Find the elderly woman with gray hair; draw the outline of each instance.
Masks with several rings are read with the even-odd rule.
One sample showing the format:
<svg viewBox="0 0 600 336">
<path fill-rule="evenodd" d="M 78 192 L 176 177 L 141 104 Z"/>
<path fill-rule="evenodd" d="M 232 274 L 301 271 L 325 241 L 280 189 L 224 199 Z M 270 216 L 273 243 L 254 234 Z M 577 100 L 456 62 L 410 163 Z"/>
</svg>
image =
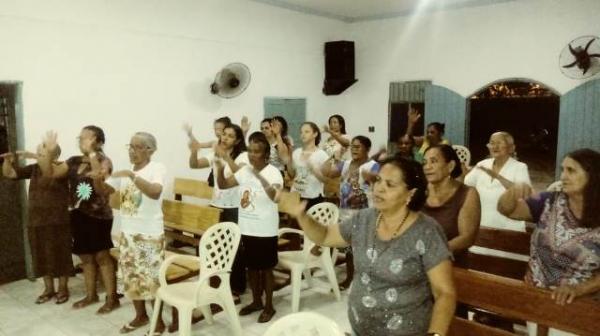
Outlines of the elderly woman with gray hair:
<svg viewBox="0 0 600 336">
<path fill-rule="evenodd" d="M 480 196 L 481 204 L 481 227 L 488 227 L 519 231 L 525 231 L 525 225 L 523 221 L 519 221 L 513 220 L 503 215 L 497 211 L 497 206 L 498 200 L 504 192 L 516 183 L 520 183 L 531 185 L 527 164 L 515 160 L 515 144 L 512 135 L 507 132 L 500 131 L 492 134 L 487 145 L 490 154 L 490 158 L 480 161 L 466 176 L 464 182 L 467 186 L 475 187 Z"/>
<path fill-rule="evenodd" d="M 121 328 L 120 333 L 128 333 L 147 324 L 149 320 L 145 306 L 145 300 L 152 300 L 159 285 L 159 268 L 164 259 L 165 243 L 163 224 L 163 215 L 161 207 L 161 199 L 166 171 L 164 164 L 151 161 L 151 157 L 157 148 L 155 136 L 145 132 L 136 132 L 127 146 L 130 160 L 133 166 L 130 170 L 121 170 L 112 174 L 112 178 L 118 178 L 115 188 L 119 194 L 121 222 L 121 232 L 119 238 L 119 247 L 120 253 L 118 263 L 117 281 L 118 291 L 133 301 L 136 314 L 135 318 Z M 160 317 L 156 332 L 161 333 L 166 328 Z"/>
</svg>

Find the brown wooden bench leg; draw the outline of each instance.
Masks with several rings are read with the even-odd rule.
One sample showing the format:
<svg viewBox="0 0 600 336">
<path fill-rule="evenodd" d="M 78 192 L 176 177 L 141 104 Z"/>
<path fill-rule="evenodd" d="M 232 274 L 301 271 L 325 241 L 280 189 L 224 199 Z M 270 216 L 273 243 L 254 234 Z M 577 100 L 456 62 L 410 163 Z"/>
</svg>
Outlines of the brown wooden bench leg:
<svg viewBox="0 0 600 336">
<path fill-rule="evenodd" d="M 548 336 L 549 330 L 550 329 L 546 326 L 540 325 L 538 323 L 537 328 L 537 336 Z"/>
</svg>

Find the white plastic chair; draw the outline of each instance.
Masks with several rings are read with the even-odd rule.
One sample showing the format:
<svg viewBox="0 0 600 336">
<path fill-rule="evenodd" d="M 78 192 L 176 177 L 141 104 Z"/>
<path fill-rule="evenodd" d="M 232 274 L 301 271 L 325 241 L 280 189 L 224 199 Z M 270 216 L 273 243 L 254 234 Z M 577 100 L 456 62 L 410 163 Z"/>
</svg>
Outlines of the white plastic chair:
<svg viewBox="0 0 600 336">
<path fill-rule="evenodd" d="M 471 166 L 470 165 L 471 158 L 471 154 L 468 148 L 464 146 L 460 145 L 452 145 L 452 147 L 456 153 L 461 163 L 462 163 L 467 167 Z"/>
<path fill-rule="evenodd" d="M 312 312 L 299 312 L 284 316 L 273 323 L 267 330 L 263 336 L 344 336 L 345 334 L 336 323 L 336 322 L 322 315 Z"/>
<path fill-rule="evenodd" d="M 320 256 L 316 256 L 310 253 L 311 249 L 315 244 L 304 235 L 303 231 L 295 229 L 285 228 L 279 230 L 279 235 L 289 233 L 300 234 L 304 239 L 302 251 L 289 251 L 279 252 L 278 256 L 279 260 L 279 266 L 291 270 L 292 300 L 292 312 L 299 312 L 299 306 L 300 294 L 302 283 L 302 275 L 303 273 L 310 287 L 313 285 L 312 276 L 310 271 L 314 268 L 319 268 L 323 270 L 327 277 L 336 298 L 339 302 L 341 298 L 333 263 L 331 256 L 331 249 L 328 247 L 322 247 Z M 335 204 L 326 202 L 313 205 L 306 213 L 322 225 L 330 225 L 338 222 L 339 214 L 339 209 Z"/>
<path fill-rule="evenodd" d="M 200 309 L 208 323 L 212 325 L 213 321 L 210 304 L 216 304 L 222 307 L 230 320 L 234 335 L 241 335 L 241 327 L 229 284 L 230 271 L 240 240 L 240 231 L 237 224 L 230 222 L 222 222 L 212 226 L 203 234 L 199 244 L 199 256 L 174 255 L 166 259 L 161 265 L 159 277 L 160 287 L 157 291 L 151 323 L 150 330 L 154 332 L 158 318 L 158 314 L 162 301 L 178 309 L 179 335 L 190 336 L 192 311 L 196 308 Z M 200 264 L 200 272 L 198 281 L 183 282 L 172 284 L 167 284 L 166 275 L 166 269 L 177 259 L 184 259 L 197 260 Z M 218 288 L 211 288 L 209 279 L 215 276 L 219 277 L 220 281 Z"/>
</svg>

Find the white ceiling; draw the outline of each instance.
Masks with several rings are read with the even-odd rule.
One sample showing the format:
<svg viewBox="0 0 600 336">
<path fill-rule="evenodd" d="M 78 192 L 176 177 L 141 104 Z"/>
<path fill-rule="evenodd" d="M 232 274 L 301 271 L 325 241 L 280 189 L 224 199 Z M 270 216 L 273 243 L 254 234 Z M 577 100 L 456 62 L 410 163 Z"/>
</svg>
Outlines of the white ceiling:
<svg viewBox="0 0 600 336">
<path fill-rule="evenodd" d="M 502 2 L 517 1 L 515 0 L 252 0 L 259 2 L 300 12 L 332 18 L 347 22 L 351 22 L 382 19 L 401 16 L 405 16 L 421 12 L 428 12 L 478 6 L 484 6 Z"/>
</svg>

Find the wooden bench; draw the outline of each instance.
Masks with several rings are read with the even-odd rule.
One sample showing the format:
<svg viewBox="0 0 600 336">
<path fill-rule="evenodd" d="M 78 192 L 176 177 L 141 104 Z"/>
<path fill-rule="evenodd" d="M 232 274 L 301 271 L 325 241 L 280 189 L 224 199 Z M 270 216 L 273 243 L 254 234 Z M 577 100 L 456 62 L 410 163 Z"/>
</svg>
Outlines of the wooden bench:
<svg viewBox="0 0 600 336">
<path fill-rule="evenodd" d="M 166 273 L 167 283 L 175 283 L 186 280 L 195 276 L 199 275 L 199 264 L 183 260 L 178 260 L 169 266 Z M 119 248 L 115 247 L 110 250 L 110 253 L 113 258 L 118 261 L 119 257 Z M 169 251 L 165 251 L 165 259 L 174 254 L 174 252 Z"/>
<path fill-rule="evenodd" d="M 201 199 L 211 200 L 213 193 L 213 188 L 209 186 L 207 182 L 193 179 L 181 178 L 175 178 L 174 183 L 173 191 L 175 196 L 175 200 L 182 201 L 184 196 L 189 196 Z"/>
<path fill-rule="evenodd" d="M 179 201 L 167 200 L 163 200 L 162 204 L 165 232 L 166 236 L 175 240 L 187 243 L 197 248 L 202 234 L 211 226 L 219 222 L 222 210 L 214 207 L 191 204 Z"/>
<path fill-rule="evenodd" d="M 589 298 L 578 298 L 573 303 L 563 306 L 557 304 L 552 300 L 550 291 L 529 286 L 522 281 L 457 267 L 453 270 L 458 302 L 471 306 L 494 312 L 506 317 L 534 322 L 539 325 L 551 327 L 584 336 L 598 335 L 600 328 L 600 303 Z M 451 326 L 449 336 L 502 336 L 517 335 L 502 330 L 482 325 L 474 321 L 469 321 L 455 317 Z M 539 327 L 538 335 L 544 335 L 544 329 Z"/>
<path fill-rule="evenodd" d="M 486 248 L 493 250 L 512 253 L 524 257 L 521 259 L 528 259 L 530 254 L 530 233 L 484 227 L 480 227 L 476 241 L 474 246 Z M 496 256 L 486 255 L 474 252 L 468 252 L 468 268 L 471 269 L 507 277 L 519 280 L 523 279 L 528 266 L 526 261 Z"/>
</svg>

